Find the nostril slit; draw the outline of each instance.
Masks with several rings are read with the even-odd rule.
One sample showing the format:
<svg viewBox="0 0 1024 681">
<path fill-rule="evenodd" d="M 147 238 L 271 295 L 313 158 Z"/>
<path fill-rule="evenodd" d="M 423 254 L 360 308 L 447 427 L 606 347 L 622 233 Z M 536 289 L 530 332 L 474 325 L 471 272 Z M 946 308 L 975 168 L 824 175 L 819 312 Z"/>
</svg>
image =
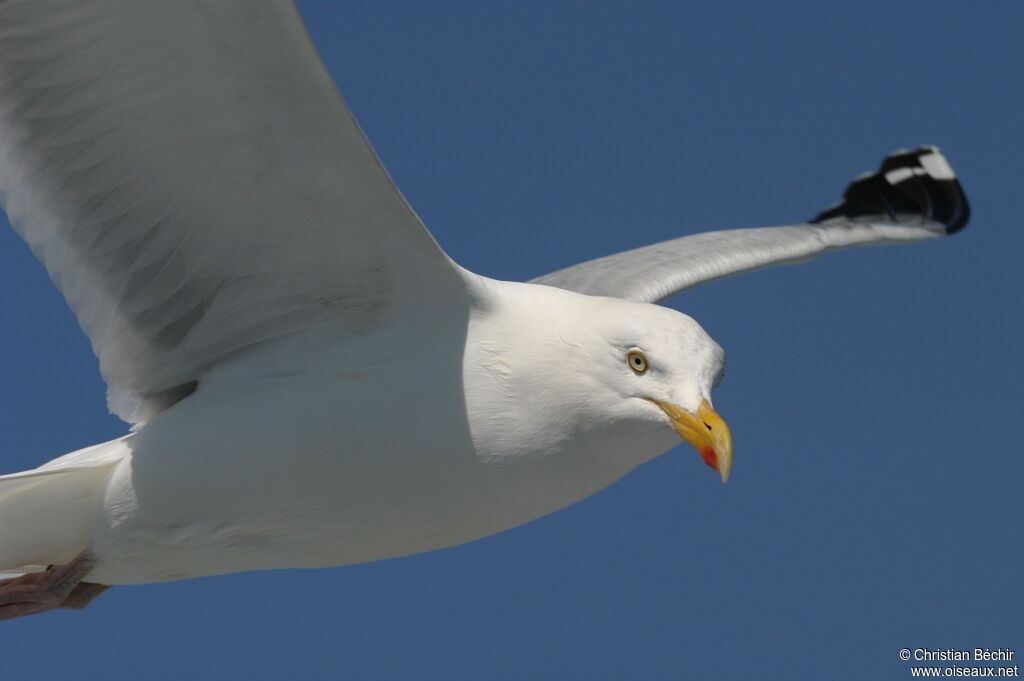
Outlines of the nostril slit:
<svg viewBox="0 0 1024 681">
<path fill-rule="evenodd" d="M 710 431 L 712 430 L 712 426 L 709 424 L 705 422 L 704 424 L 708 431 Z"/>
</svg>

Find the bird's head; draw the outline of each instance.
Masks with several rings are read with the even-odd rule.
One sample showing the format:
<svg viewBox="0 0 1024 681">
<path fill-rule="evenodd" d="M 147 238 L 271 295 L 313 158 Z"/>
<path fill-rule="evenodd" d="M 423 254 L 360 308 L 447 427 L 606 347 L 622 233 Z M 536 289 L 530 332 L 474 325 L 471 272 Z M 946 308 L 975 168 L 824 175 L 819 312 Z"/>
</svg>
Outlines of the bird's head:
<svg viewBox="0 0 1024 681">
<path fill-rule="evenodd" d="M 595 396 L 604 402 L 602 409 L 616 418 L 646 422 L 671 429 L 697 449 L 706 464 L 719 472 L 723 482 L 727 481 L 731 471 L 733 451 L 731 433 L 727 424 L 712 407 L 711 392 L 723 378 L 725 370 L 725 352 L 692 317 L 662 306 L 602 300 L 607 313 L 595 318 L 589 328 L 584 328 L 581 335 L 590 336 L 584 346 L 592 349 L 585 361 L 589 364 L 591 380 L 596 384 Z"/>
<path fill-rule="evenodd" d="M 586 440 L 591 450 L 607 449 L 615 461 L 623 461 L 621 446 L 634 447 L 633 466 L 659 453 L 673 431 L 696 448 L 706 463 L 727 480 L 732 467 L 732 441 L 728 425 L 711 407 L 711 392 L 724 375 L 725 352 L 692 318 L 674 310 L 656 305 L 582 295 L 533 285 L 524 291 L 522 305 L 512 304 L 496 317 L 502 321 L 479 347 L 488 348 L 473 364 L 485 367 L 497 381 L 477 399 L 498 400 L 486 411 L 499 416 L 484 430 L 504 443 L 491 448 L 497 451 L 512 451 L 521 444 L 523 451 L 557 451 L 561 442 Z M 539 434 L 553 439 L 538 443 Z"/>
</svg>

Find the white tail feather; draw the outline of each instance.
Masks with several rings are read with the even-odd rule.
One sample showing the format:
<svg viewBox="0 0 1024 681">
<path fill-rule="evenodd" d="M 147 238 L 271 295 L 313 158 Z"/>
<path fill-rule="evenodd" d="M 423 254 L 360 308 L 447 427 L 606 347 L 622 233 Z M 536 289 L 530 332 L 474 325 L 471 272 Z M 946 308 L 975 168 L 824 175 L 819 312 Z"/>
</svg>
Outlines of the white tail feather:
<svg viewBox="0 0 1024 681">
<path fill-rule="evenodd" d="M 70 561 L 88 545 L 95 520 L 95 506 L 116 461 L 105 461 L 91 465 L 42 468 L 0 477 L 0 573 L 20 573 L 36 571 L 49 564 L 63 564 Z"/>
</svg>

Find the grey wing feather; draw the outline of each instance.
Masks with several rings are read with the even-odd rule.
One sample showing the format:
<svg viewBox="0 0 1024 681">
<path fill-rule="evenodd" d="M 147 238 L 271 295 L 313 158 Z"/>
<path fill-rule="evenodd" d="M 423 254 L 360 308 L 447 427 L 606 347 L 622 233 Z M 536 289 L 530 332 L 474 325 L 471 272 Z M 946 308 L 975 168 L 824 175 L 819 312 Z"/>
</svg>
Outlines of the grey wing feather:
<svg viewBox="0 0 1024 681">
<path fill-rule="evenodd" d="M 290 0 L 0 0 L 0 197 L 14 227 L 42 261 L 76 313 L 99 358 L 112 410 L 128 420 L 139 422 L 186 392 L 210 365 L 246 347 L 314 325 L 360 321 L 389 305 L 404 290 L 421 290 L 435 281 L 454 282 L 455 270 L 391 182 L 322 65 Z"/>
<path fill-rule="evenodd" d="M 532 282 L 589 294 L 614 297 L 643 302 L 655 302 L 699 284 L 769 266 L 801 262 L 831 250 L 863 245 L 910 242 L 943 236 L 961 229 L 969 220 L 969 204 L 952 170 L 937 148 L 928 146 L 910 152 L 901 150 L 887 157 L 878 172 L 864 175 L 849 185 L 842 201 L 807 224 L 785 226 L 727 230 L 691 235 L 592 260 L 539 277 Z"/>
</svg>

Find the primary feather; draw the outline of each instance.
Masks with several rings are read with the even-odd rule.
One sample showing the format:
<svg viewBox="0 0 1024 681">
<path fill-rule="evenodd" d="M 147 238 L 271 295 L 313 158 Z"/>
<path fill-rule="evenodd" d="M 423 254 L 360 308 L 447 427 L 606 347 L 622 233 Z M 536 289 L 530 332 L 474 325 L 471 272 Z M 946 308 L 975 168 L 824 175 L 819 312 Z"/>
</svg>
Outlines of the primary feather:
<svg viewBox="0 0 1024 681">
<path fill-rule="evenodd" d="M 911 152 L 899 150 L 885 159 L 877 172 L 863 175 L 848 186 L 843 201 L 808 223 L 785 226 L 726 230 L 686 236 L 581 263 L 534 279 L 534 283 L 549 285 L 593 295 L 612 296 L 642 302 L 656 302 L 699 284 L 765 267 L 802 262 L 826 252 L 856 246 L 904 243 L 936 238 L 959 231 L 967 222 L 970 213 L 968 201 L 951 167 L 938 149 L 927 145 Z"/>
</svg>

